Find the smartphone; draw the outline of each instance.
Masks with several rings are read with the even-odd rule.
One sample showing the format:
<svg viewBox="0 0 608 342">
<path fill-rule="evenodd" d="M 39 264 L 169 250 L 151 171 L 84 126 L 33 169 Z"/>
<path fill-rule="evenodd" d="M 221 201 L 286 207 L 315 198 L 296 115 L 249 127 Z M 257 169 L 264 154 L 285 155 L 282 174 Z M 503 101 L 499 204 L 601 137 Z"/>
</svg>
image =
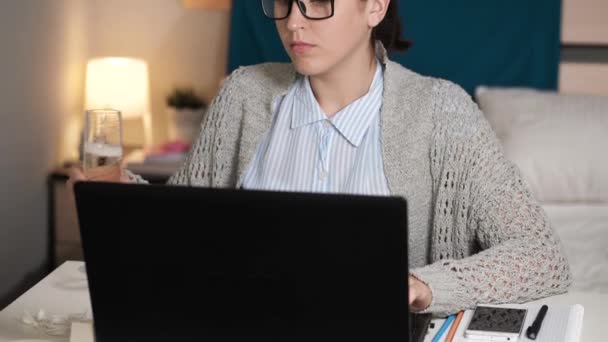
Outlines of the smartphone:
<svg viewBox="0 0 608 342">
<path fill-rule="evenodd" d="M 465 338 L 472 340 L 497 341 L 513 342 L 518 340 L 521 335 L 527 312 L 526 309 L 501 308 L 486 306 L 477 306 L 465 332 Z"/>
</svg>

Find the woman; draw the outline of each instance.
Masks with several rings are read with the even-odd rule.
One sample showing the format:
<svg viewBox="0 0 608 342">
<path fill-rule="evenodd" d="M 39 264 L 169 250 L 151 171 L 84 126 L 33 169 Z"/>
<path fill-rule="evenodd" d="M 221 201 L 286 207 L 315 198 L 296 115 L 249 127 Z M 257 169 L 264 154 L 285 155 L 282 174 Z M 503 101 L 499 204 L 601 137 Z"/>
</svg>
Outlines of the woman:
<svg viewBox="0 0 608 342">
<path fill-rule="evenodd" d="M 264 14 L 274 20 L 282 42 L 293 63 L 287 64 L 271 63 L 237 69 L 228 79 L 210 107 L 199 138 L 192 148 L 185 165 L 170 180 L 170 184 L 289 191 L 333 192 L 403 196 L 409 200 L 410 306 L 412 311 L 449 313 L 481 303 L 522 302 L 566 291 L 571 281 L 569 269 L 558 240 L 543 211 L 531 196 L 517 168 L 505 159 L 495 135 L 478 108 L 461 88 L 447 81 L 421 76 L 389 60 L 385 49 L 404 49 L 409 45 L 401 39 L 396 0 L 261 0 Z M 82 174 L 75 172 L 72 180 L 82 179 Z M 132 182 L 142 180 L 131 175 Z"/>
</svg>

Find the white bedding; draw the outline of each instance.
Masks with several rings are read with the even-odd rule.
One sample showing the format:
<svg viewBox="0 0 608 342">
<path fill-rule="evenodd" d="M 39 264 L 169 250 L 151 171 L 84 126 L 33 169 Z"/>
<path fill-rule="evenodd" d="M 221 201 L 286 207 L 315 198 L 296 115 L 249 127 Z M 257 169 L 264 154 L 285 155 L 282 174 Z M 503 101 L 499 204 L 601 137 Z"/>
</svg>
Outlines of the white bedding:
<svg viewBox="0 0 608 342">
<path fill-rule="evenodd" d="M 589 292 L 608 293 L 608 204 L 547 204 L 543 205 L 564 246 L 574 277 L 574 281 L 571 290 Z"/>
</svg>

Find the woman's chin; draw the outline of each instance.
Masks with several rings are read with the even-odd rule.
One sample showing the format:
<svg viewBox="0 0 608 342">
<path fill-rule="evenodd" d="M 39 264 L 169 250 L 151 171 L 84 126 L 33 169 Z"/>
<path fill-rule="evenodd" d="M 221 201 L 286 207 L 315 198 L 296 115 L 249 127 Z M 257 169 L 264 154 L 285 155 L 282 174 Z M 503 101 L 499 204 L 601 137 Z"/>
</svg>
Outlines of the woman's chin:
<svg viewBox="0 0 608 342">
<path fill-rule="evenodd" d="M 292 61 L 292 63 L 298 73 L 307 76 L 314 76 L 323 73 L 323 68 L 318 65 L 311 64 L 306 62 L 300 62 Z"/>
</svg>

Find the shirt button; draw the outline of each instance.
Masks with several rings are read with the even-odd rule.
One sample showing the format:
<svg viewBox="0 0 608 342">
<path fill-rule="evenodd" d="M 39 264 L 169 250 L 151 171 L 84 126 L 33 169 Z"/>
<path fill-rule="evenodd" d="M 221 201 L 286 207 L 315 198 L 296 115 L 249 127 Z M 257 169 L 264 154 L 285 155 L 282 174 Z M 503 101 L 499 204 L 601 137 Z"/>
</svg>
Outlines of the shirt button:
<svg viewBox="0 0 608 342">
<path fill-rule="evenodd" d="M 323 124 L 325 128 L 329 128 L 331 126 L 331 122 L 329 120 L 325 120 Z"/>
<path fill-rule="evenodd" d="M 319 176 L 321 180 L 325 180 L 327 177 L 327 171 L 322 170 L 322 171 L 319 172 Z"/>
</svg>

